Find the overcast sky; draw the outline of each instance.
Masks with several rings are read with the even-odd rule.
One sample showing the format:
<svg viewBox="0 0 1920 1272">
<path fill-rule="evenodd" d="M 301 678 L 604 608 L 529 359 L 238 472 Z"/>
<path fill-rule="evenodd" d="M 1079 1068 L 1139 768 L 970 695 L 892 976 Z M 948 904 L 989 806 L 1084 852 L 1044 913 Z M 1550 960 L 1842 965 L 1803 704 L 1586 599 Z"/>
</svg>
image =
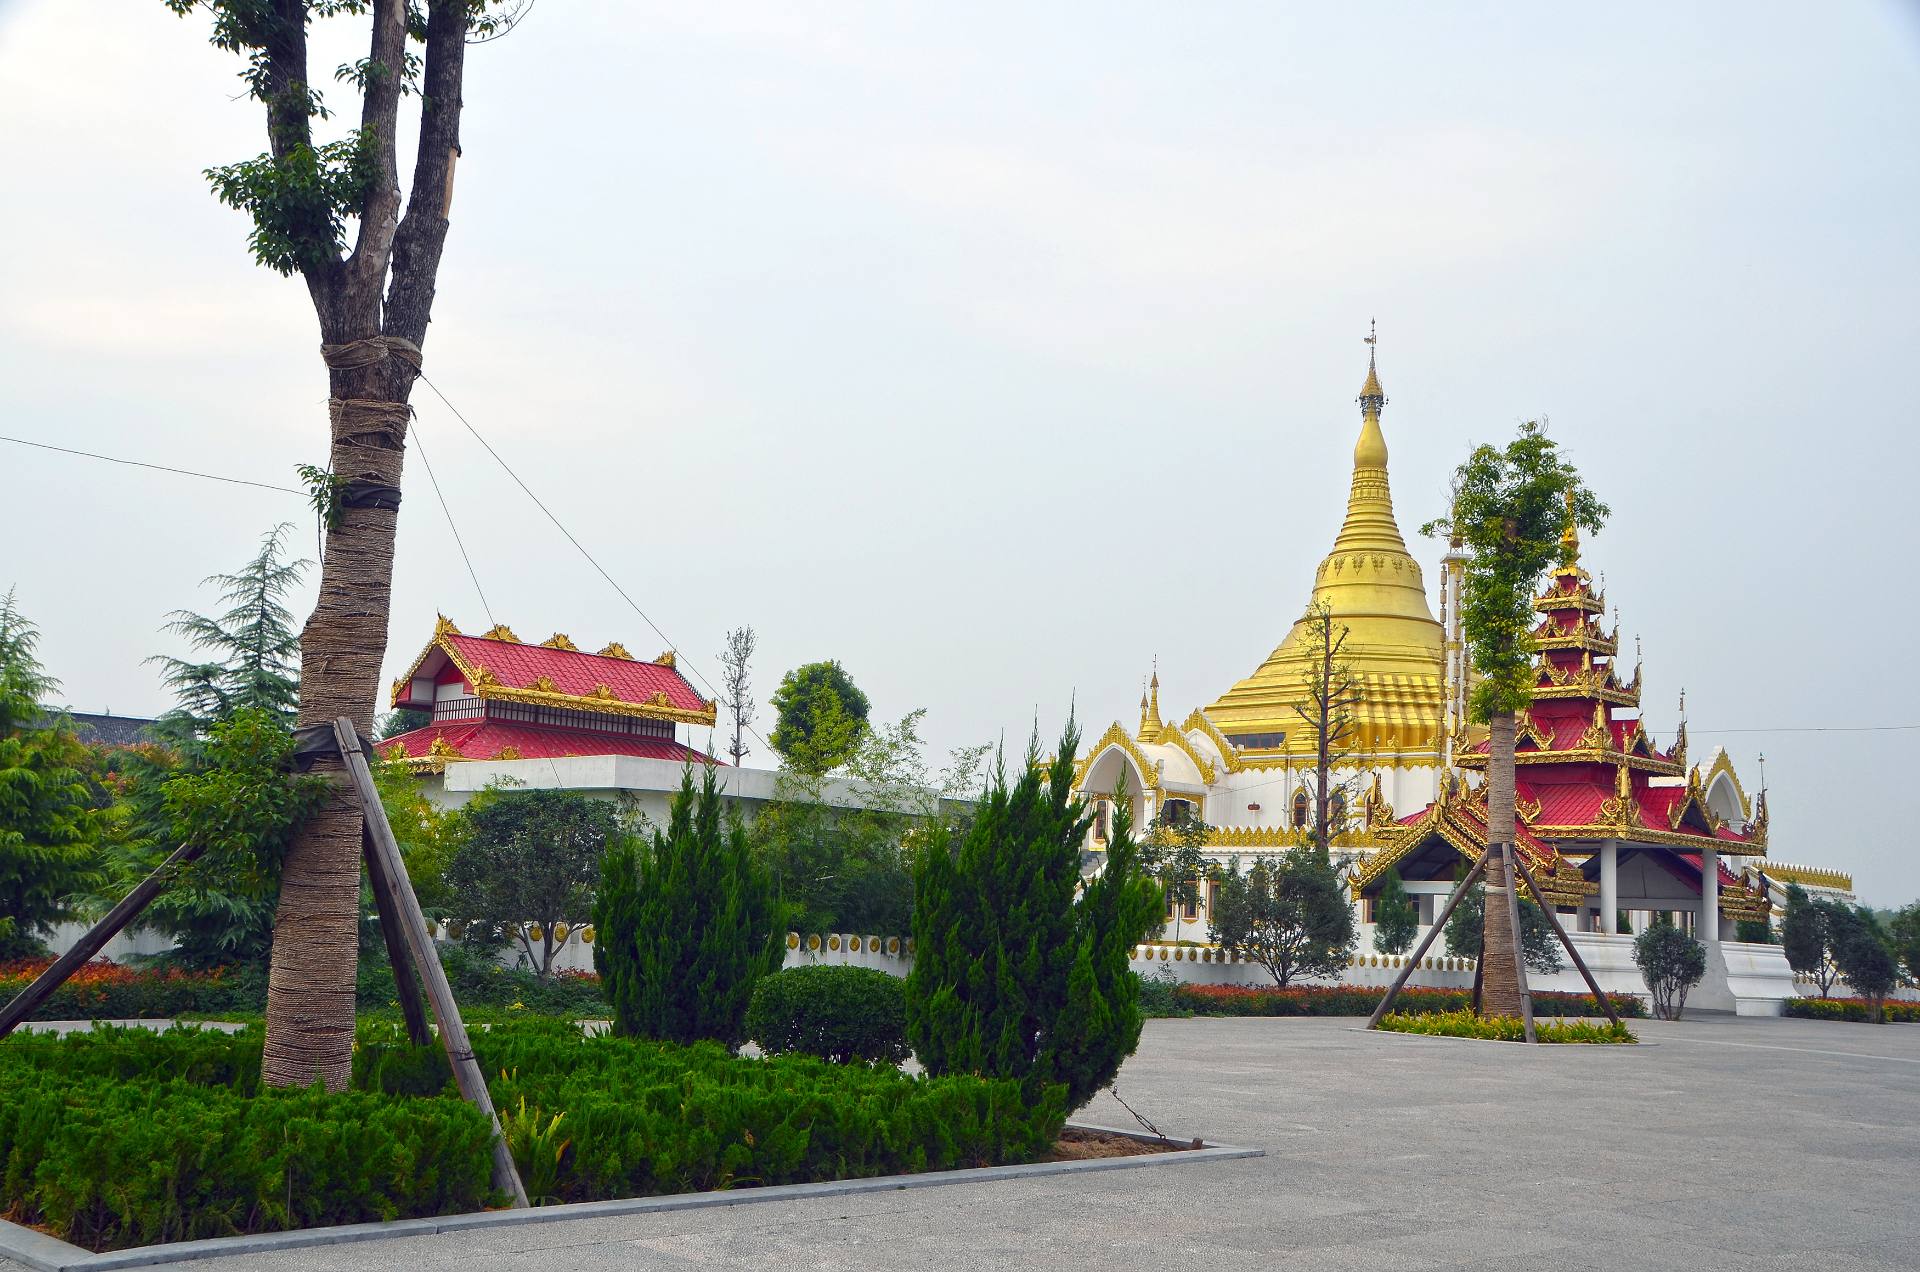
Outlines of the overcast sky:
<svg viewBox="0 0 1920 1272">
<path fill-rule="evenodd" d="M 1368 319 L 1377 317 L 1396 503 L 1412 547 L 1466 449 L 1540 413 L 1615 514 L 1585 554 L 1645 646 L 1648 726 L 1668 739 L 1686 687 L 1696 756 L 1724 742 L 1752 789 L 1765 751 L 1777 859 L 1851 869 L 1865 899 L 1892 905 L 1920 895 L 1920 850 L 1907 813 L 1920 732 L 1790 733 L 1787 728 L 1920 724 L 1913 660 L 1920 195 L 1920 16 L 1899 3 L 1565 6 L 1168 4 L 637 4 L 547 0 L 510 39 L 471 50 L 457 191 L 426 370 L 709 678 L 727 627 L 754 625 L 762 696 L 796 662 L 839 657 L 886 718 L 924 705 L 935 749 L 1058 728 L 1074 698 L 1089 729 L 1134 716 L 1141 677 L 1157 655 L 1169 715 L 1209 701 L 1259 663 L 1297 615 L 1344 507 Z M 281 484 L 326 455 L 325 382 L 305 289 L 249 263 L 244 217 L 214 203 L 200 171 L 262 150 L 263 124 L 198 16 L 176 19 L 156 0 L 0 0 L 0 231 L 0 433 Z M 169 705 L 144 657 L 167 648 L 165 612 L 213 602 L 198 580 L 240 564 L 279 519 L 313 530 L 300 499 L 0 445 L 0 588 L 14 585 L 75 708 L 153 714 Z M 663 644 L 538 513 L 424 388 L 417 424 L 497 617 L 534 641 L 560 629 L 588 648 L 618 638 L 646 657 Z M 387 665 L 394 675 L 425 645 L 437 610 L 474 632 L 489 625 L 416 454 L 410 455 Z M 361 56 L 358 26 L 340 20 L 318 38 L 316 69 Z"/>
</svg>

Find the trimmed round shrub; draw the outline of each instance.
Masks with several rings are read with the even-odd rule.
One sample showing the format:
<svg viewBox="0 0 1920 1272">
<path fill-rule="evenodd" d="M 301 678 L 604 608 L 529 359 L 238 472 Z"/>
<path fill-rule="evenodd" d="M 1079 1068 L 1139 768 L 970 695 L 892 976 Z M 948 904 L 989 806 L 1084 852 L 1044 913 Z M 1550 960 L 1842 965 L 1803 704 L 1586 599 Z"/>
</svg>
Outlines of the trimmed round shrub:
<svg viewBox="0 0 1920 1272">
<path fill-rule="evenodd" d="M 746 1020 L 746 1033 L 766 1054 L 803 1053 L 842 1063 L 857 1060 L 897 1064 L 908 1056 L 904 986 L 899 979 L 874 969 L 852 966 L 823 965 L 796 967 L 762 978 L 755 987 Z"/>
</svg>

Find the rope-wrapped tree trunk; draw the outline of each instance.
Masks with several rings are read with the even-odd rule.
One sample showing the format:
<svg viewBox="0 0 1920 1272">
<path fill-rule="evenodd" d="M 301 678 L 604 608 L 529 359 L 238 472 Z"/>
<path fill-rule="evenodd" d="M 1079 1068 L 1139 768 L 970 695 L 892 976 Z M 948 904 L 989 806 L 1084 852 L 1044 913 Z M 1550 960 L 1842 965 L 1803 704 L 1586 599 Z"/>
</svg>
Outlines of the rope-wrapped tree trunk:
<svg viewBox="0 0 1920 1272">
<path fill-rule="evenodd" d="M 404 80 L 407 7 L 396 0 L 374 0 L 371 60 L 391 70 L 368 76 L 361 123 L 376 167 L 359 210 L 359 232 L 352 255 L 302 267 L 319 321 L 329 379 L 330 465 L 337 503 L 324 551 L 318 600 L 302 634 L 301 727 L 328 726 L 342 716 L 371 734 L 385 652 L 399 499 L 411 391 L 418 372 L 447 228 L 454 157 L 458 149 L 467 13 L 464 0 L 429 0 L 419 143 L 404 218 L 393 138 Z M 270 971 L 262 1078 L 271 1085 L 306 1085 L 319 1078 L 329 1089 L 343 1089 L 351 1077 L 363 818 L 335 755 L 315 762 L 340 782 L 333 796 L 299 831 L 284 860 Z M 276 157 L 308 135 L 299 88 L 306 82 L 305 5 L 296 5 L 266 47 L 272 86 L 268 126 Z"/>
<path fill-rule="evenodd" d="M 1516 960 L 1517 933 L 1513 929 L 1505 892 L 1513 886 L 1512 874 L 1506 857 L 1497 851 L 1488 859 L 1488 880 L 1483 907 L 1483 952 L 1481 960 L 1481 1014 L 1489 1016 L 1520 1016 L 1521 1006 Z M 1489 717 L 1489 753 L 1487 787 L 1488 843 L 1508 845 L 1511 852 L 1515 833 L 1515 775 L 1514 750 L 1517 723 L 1513 712 L 1496 712 Z"/>
</svg>

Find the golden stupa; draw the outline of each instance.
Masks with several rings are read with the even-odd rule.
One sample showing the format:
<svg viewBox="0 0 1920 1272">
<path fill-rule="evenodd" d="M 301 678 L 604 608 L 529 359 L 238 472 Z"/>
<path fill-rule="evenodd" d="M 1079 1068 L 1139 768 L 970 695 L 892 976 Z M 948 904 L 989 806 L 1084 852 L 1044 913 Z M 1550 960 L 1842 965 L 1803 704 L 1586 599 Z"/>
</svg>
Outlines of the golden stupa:
<svg viewBox="0 0 1920 1272">
<path fill-rule="evenodd" d="M 1342 656 L 1363 687 L 1364 700 L 1354 713 L 1360 730 L 1348 748 L 1378 765 L 1434 763 L 1440 750 L 1445 700 L 1442 675 L 1444 634 L 1429 605 L 1419 564 L 1408 551 L 1395 520 L 1388 475 L 1388 449 L 1379 423 L 1386 400 L 1372 355 L 1359 401 L 1363 413 L 1345 519 L 1330 552 L 1318 568 L 1311 604 L 1329 604 L 1336 626 L 1349 629 Z M 1314 737 L 1294 708 L 1307 705 L 1307 667 L 1312 656 L 1303 617 L 1257 669 L 1204 710 L 1213 723 L 1250 755 L 1295 756 L 1311 753 Z"/>
</svg>

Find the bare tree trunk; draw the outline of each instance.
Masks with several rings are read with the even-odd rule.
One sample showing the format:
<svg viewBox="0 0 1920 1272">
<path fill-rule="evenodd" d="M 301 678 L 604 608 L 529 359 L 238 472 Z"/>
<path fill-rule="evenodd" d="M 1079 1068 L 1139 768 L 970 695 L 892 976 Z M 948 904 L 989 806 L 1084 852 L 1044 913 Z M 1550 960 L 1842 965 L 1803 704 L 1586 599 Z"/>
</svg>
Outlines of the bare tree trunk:
<svg viewBox="0 0 1920 1272">
<path fill-rule="evenodd" d="M 1513 886 L 1513 874 L 1506 859 L 1497 853 L 1488 863 L 1488 881 L 1483 908 L 1483 946 L 1480 968 L 1482 986 L 1481 1013 L 1488 1016 L 1519 1016 L 1522 1007 L 1514 957 L 1518 935 L 1514 930 L 1505 896 Z M 1489 721 L 1490 747 L 1488 767 L 1488 844 L 1513 844 L 1515 829 L 1515 714 L 1509 711 L 1493 714 Z"/>
</svg>

